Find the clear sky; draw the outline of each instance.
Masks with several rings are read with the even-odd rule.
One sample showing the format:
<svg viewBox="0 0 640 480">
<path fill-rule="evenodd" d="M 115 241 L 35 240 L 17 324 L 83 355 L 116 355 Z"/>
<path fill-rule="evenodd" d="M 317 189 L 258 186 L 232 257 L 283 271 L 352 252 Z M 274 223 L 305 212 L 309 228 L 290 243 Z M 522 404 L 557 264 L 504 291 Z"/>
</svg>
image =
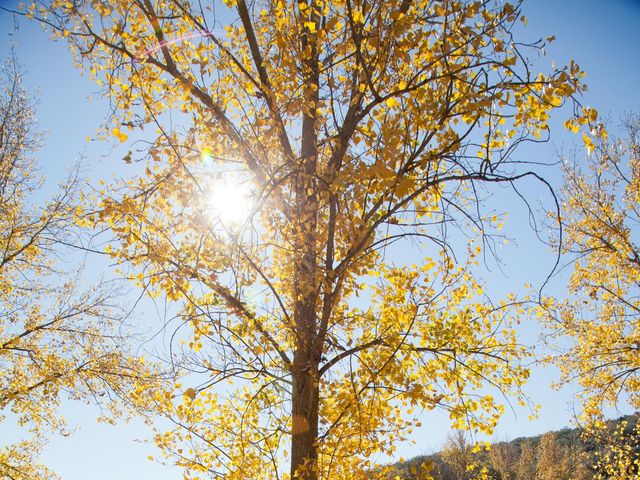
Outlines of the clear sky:
<svg viewBox="0 0 640 480">
<path fill-rule="evenodd" d="M 548 71 L 553 60 L 560 66 L 573 58 L 587 73 L 586 82 L 590 86 L 583 102 L 616 119 L 623 112 L 640 111 L 640 0 L 527 0 L 522 8 L 529 21 L 523 33 L 525 39 L 532 40 L 554 34 L 556 39 L 539 65 Z M 87 175 L 94 180 L 119 173 L 127 146 L 112 150 L 110 145 L 95 142 L 87 143 L 85 138 L 93 134 L 107 113 L 107 106 L 99 100 L 87 100 L 98 88 L 74 69 L 64 44 L 51 42 L 40 26 L 0 11 L 0 57 L 5 58 L 10 44 L 15 43 L 16 52 L 26 71 L 25 80 L 29 88 L 41 92 L 38 111 L 39 127 L 48 133 L 38 157 L 49 186 L 61 179 L 65 168 L 84 155 Z M 66 480 L 136 479 L 153 477 L 157 480 L 181 478 L 180 471 L 163 467 L 145 459 L 150 454 L 155 454 L 153 447 L 134 443 L 134 439 L 147 439 L 150 431 L 138 421 L 124 427 L 97 425 L 94 420 L 98 412 L 90 407 L 71 403 L 63 405 L 63 411 L 70 424 L 81 424 L 82 428 L 69 438 L 53 438 L 42 459 Z M 523 211 L 514 206 L 507 224 L 507 233 L 518 240 L 518 244 L 504 249 L 503 258 L 508 274 L 493 268 L 491 280 L 498 290 L 511 288 L 528 280 L 539 281 L 547 274 L 553 262 L 550 252 L 532 237 Z M 507 413 L 496 434 L 500 440 L 562 428 L 570 423 L 572 391 L 554 392 L 548 386 L 554 372 L 536 371 L 527 389 L 534 401 L 543 405 L 539 420 L 530 423 L 525 412 Z M 428 414 L 423 421 L 423 428 L 416 433 L 414 445 L 404 445 L 398 452 L 405 457 L 437 450 L 448 432 L 446 417 L 440 414 Z M 560 116 L 552 133 L 552 143 L 520 152 L 534 159 L 553 160 L 557 149 L 567 148 L 578 141 L 562 130 Z M 557 186 L 560 179 L 557 170 L 549 169 L 547 176 Z M 11 0 L 0 0 L 0 5 L 11 8 L 17 3 Z M 7 436 L 0 434 L 0 442 Z"/>
</svg>

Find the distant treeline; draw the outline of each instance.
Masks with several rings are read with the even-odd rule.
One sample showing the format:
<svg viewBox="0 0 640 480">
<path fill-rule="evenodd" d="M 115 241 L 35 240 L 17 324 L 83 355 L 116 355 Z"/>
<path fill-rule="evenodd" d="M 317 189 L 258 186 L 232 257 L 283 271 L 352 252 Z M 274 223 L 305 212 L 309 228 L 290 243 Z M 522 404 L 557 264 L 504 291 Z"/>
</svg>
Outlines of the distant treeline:
<svg viewBox="0 0 640 480">
<path fill-rule="evenodd" d="M 568 428 L 534 437 L 520 438 L 511 441 L 492 444 L 488 451 L 483 448 L 477 452 L 463 432 L 455 432 L 450 436 L 442 450 L 435 454 L 415 457 L 407 461 L 393 465 L 388 475 L 388 479 L 421 480 L 431 477 L 435 480 L 471 480 L 479 477 L 479 472 L 484 471 L 487 478 L 494 480 L 590 480 L 594 479 L 629 480 L 640 479 L 640 440 L 635 428 L 640 420 L 640 413 L 608 421 L 605 428 L 596 433 L 587 434 L 580 428 Z M 628 468 L 623 477 L 609 475 L 603 466 L 606 462 L 616 461 L 616 456 L 621 449 L 632 456 L 635 464 Z"/>
</svg>

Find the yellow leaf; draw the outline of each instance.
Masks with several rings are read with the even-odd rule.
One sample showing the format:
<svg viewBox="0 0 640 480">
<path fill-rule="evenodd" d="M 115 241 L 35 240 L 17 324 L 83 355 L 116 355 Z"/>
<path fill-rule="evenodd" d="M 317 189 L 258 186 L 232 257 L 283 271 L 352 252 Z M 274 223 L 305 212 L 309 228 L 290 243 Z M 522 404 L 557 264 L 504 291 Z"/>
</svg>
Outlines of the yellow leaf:
<svg viewBox="0 0 640 480">
<path fill-rule="evenodd" d="M 354 10 L 352 16 L 354 23 L 361 24 L 365 23 L 364 22 L 364 17 L 361 11 L 357 10 Z"/>
<path fill-rule="evenodd" d="M 390 97 L 385 102 L 388 107 L 391 108 L 395 107 L 399 103 L 397 99 L 394 97 Z"/>
<path fill-rule="evenodd" d="M 553 107 L 559 107 L 562 103 L 562 98 L 557 96 L 552 96 L 549 102 Z"/>
<path fill-rule="evenodd" d="M 128 135 L 124 133 L 118 128 L 114 128 L 113 130 L 112 128 L 112 134 L 121 142 L 123 142 L 127 140 L 128 139 Z"/>
<path fill-rule="evenodd" d="M 590 155 L 595 147 L 595 146 L 591 138 L 587 134 L 583 133 L 582 136 L 583 141 L 587 150 L 587 153 Z"/>
</svg>

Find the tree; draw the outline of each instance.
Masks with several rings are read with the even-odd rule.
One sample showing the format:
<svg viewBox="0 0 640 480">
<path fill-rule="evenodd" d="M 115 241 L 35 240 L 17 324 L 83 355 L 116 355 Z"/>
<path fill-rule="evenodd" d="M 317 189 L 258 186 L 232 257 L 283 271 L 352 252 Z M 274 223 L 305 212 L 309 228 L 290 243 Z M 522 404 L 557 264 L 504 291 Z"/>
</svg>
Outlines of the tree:
<svg viewBox="0 0 640 480">
<path fill-rule="evenodd" d="M 125 397 L 136 384 L 145 385 L 145 374 L 150 372 L 141 359 L 127 356 L 123 337 L 118 333 L 123 317 L 115 302 L 116 291 L 105 284 L 97 285 L 90 290 L 80 291 L 74 284 L 75 276 L 60 269 L 58 259 L 64 252 L 60 245 L 73 241 L 78 181 L 74 175 L 70 177 L 51 200 L 37 205 L 32 199 L 42 183 L 37 177 L 36 166 L 31 157 L 38 144 L 38 135 L 34 130 L 33 101 L 22 85 L 19 66 L 13 57 L 4 66 L 0 92 L 0 240 L 0 422 L 16 424 L 29 430 L 31 435 L 12 444 L 0 445 L 0 479 L 25 480 L 52 478 L 53 474 L 37 462 L 37 456 L 49 431 L 65 433 L 65 421 L 55 413 L 62 398 L 92 400 L 108 408 L 111 401 Z"/>
<path fill-rule="evenodd" d="M 489 460 L 492 467 L 499 475 L 500 480 L 511 480 L 513 477 L 513 472 L 516 462 L 516 456 L 511 444 L 504 442 L 500 442 L 492 445 L 489 451 Z"/>
<path fill-rule="evenodd" d="M 571 480 L 592 480 L 595 478 L 593 468 L 593 453 L 591 455 L 582 448 L 575 446 L 571 446 L 567 453 L 569 458 L 566 460 L 570 466 L 571 475 L 570 476 Z"/>
<path fill-rule="evenodd" d="M 635 470 L 640 460 L 636 449 L 624 447 L 629 443 L 617 433 L 608 432 L 603 420 L 603 412 L 623 399 L 634 412 L 640 409 L 640 305 L 638 285 L 640 274 L 640 249 L 637 242 L 636 226 L 639 220 L 638 200 L 640 196 L 640 116 L 632 115 L 624 123 L 627 137 L 608 141 L 606 135 L 584 136 L 588 154 L 586 169 L 567 163 L 563 200 L 565 243 L 565 251 L 576 256 L 568 290 L 573 299 L 562 302 L 547 302 L 545 315 L 552 339 L 571 339 L 571 345 L 552 359 L 561 369 L 563 382 L 577 380 L 583 388 L 578 399 L 580 416 L 585 425 L 586 433 L 606 448 L 611 447 L 609 473 Z M 640 424 L 631 433 L 639 438 Z M 621 479 L 628 474 L 619 473 Z"/>
<path fill-rule="evenodd" d="M 500 219 L 481 208 L 486 185 L 539 177 L 511 154 L 522 141 L 547 139 L 549 112 L 582 91 L 582 73 L 575 63 L 546 75 L 533 73 L 526 55 L 541 51 L 544 41 L 525 46 L 513 37 L 514 26 L 521 18 L 519 7 L 499 2 L 441 1 L 225 1 L 226 5 L 171 0 L 57 1 L 27 6 L 26 15 L 38 17 L 69 43 L 76 59 L 99 83 L 115 109 L 107 131 L 121 142 L 139 127 L 151 124 L 160 134 L 137 159 L 148 161 L 145 172 L 106 193 L 94 218 L 116 234 L 110 251 L 152 295 L 163 295 L 184 305 L 182 320 L 193 329 L 185 356 L 191 376 L 182 402 L 160 402 L 162 412 L 177 424 L 173 431 L 157 434 L 157 442 L 192 477 L 334 479 L 366 475 L 373 453 L 388 452 L 417 425 L 416 412 L 440 407 L 448 410 L 455 427 L 491 432 L 503 408 L 482 386 L 518 396 L 529 371 L 518 362 L 525 354 L 511 327 L 518 314 L 515 299 L 491 304 L 471 270 L 483 246 L 492 251 L 491 233 Z M 409 259 L 398 252 L 421 242 L 426 252 Z M 242 222 L 226 214 L 250 202 L 249 213 Z M 250 192 L 249 199 L 218 197 L 235 189 Z M 474 238 L 465 250 L 464 234 Z"/>
<path fill-rule="evenodd" d="M 470 470 L 471 466 L 474 465 L 473 452 L 473 447 L 468 440 L 464 432 L 460 431 L 454 431 L 448 438 L 441 452 L 442 458 L 446 467 L 442 475 L 442 478 L 466 480 L 471 478 L 472 474 Z"/>
<path fill-rule="evenodd" d="M 565 250 L 576 255 L 570 283 L 570 293 L 577 297 L 576 302 L 566 302 L 553 312 L 549 322 L 555 336 L 569 336 L 573 342 L 570 349 L 555 359 L 563 372 L 563 380 L 577 379 L 583 387 L 581 402 L 585 417 L 600 416 L 604 407 L 616 404 L 622 395 L 634 410 L 640 409 L 640 304 L 638 298 L 637 280 L 640 274 L 640 249 L 637 244 L 635 226 L 640 219 L 637 206 L 640 192 L 640 145 L 638 141 L 640 130 L 640 116 L 629 117 L 626 123 L 627 139 L 607 141 L 606 137 L 585 137 L 588 142 L 588 172 L 572 164 L 567 165 L 563 205 L 564 214 Z"/>
<path fill-rule="evenodd" d="M 552 432 L 548 432 L 541 437 L 540 443 L 538 449 L 538 459 L 536 467 L 536 480 L 567 480 L 561 464 L 564 456 L 561 448 L 557 441 L 555 434 Z"/>
<path fill-rule="evenodd" d="M 552 479 L 563 480 L 579 480 L 585 478 L 593 478 L 592 474 L 589 470 L 584 462 L 582 453 L 576 445 L 565 445 L 560 442 L 555 432 L 548 432 L 541 437 L 538 447 L 538 457 L 535 466 L 535 480 L 548 480 Z"/>
<path fill-rule="evenodd" d="M 526 440 L 522 442 L 520 449 L 520 454 L 518 458 L 516 476 L 516 480 L 535 480 L 536 464 L 537 462 L 534 448 L 529 440 Z"/>
</svg>

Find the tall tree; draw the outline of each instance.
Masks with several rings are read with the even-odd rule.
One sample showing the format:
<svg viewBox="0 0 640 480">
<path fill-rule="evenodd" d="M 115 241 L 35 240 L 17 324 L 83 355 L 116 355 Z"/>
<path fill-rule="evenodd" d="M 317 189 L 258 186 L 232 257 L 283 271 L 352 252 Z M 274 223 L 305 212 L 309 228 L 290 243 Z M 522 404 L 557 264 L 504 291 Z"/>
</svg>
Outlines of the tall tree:
<svg viewBox="0 0 640 480">
<path fill-rule="evenodd" d="M 520 454 L 518 458 L 516 473 L 516 480 L 535 480 L 537 459 L 535 450 L 529 439 L 522 442 L 520 449 Z"/>
<path fill-rule="evenodd" d="M 597 477 L 594 474 L 594 469 L 592 468 L 593 462 L 593 453 L 585 451 L 584 448 L 573 444 L 567 451 L 568 459 L 564 461 L 569 464 L 571 474 L 570 476 L 571 480 L 592 480 Z"/>
<path fill-rule="evenodd" d="M 563 453 L 554 433 L 549 431 L 541 437 L 538 449 L 538 460 L 536 466 L 536 480 L 568 480 L 568 477 L 565 476 L 561 465 L 563 457 Z"/>
<path fill-rule="evenodd" d="M 575 302 L 565 302 L 552 311 L 549 324 L 556 336 L 569 336 L 573 341 L 572 347 L 556 358 L 566 380 L 576 378 L 584 388 L 582 394 L 582 409 L 587 416 L 600 416 L 604 408 L 615 404 L 622 395 L 634 411 L 640 409 L 640 303 L 637 280 L 640 274 L 640 248 L 637 243 L 635 226 L 640 220 L 638 205 L 640 197 L 640 116 L 634 115 L 625 121 L 626 137 L 610 141 L 602 136 L 585 136 L 588 152 L 587 169 L 583 169 L 575 164 L 567 163 L 563 207 L 566 250 L 577 255 L 570 283 L 570 292 L 578 297 Z"/>
<path fill-rule="evenodd" d="M 65 432 L 65 422 L 55 412 L 62 398 L 93 400 L 107 407 L 116 399 L 127 397 L 136 384 L 143 385 L 146 368 L 142 360 L 127 356 L 124 340 L 119 333 L 123 312 L 118 309 L 114 290 L 106 285 L 96 285 L 91 290 L 81 291 L 74 285 L 76 278 L 60 269 L 61 244 L 73 241 L 77 203 L 77 179 L 72 175 L 49 202 L 36 205 L 32 198 L 41 185 L 32 156 L 38 144 L 38 135 L 34 130 L 33 98 L 23 87 L 18 63 L 12 57 L 4 66 L 0 83 L 0 236 L 0 425 L 4 433 L 14 423 L 13 433 L 2 438 L 17 438 L 15 443 L 0 444 L 0 478 L 23 480 L 52 478 L 53 474 L 38 463 L 37 456 L 49 431 Z"/>
<path fill-rule="evenodd" d="M 441 456 L 446 466 L 443 477 L 451 479 L 455 479 L 466 480 L 472 478 L 473 474 L 471 470 L 474 461 L 473 456 L 473 447 L 464 432 L 458 430 L 449 435 L 441 452 Z"/>
<path fill-rule="evenodd" d="M 509 480 L 513 479 L 513 474 L 516 464 L 516 456 L 513 448 L 511 444 L 505 442 L 501 442 L 492 445 L 489 451 L 489 462 L 493 469 L 498 473 L 500 480 Z"/>
<path fill-rule="evenodd" d="M 99 82 L 114 108 L 108 131 L 122 142 L 137 128 L 150 124 L 160 134 L 146 152 L 147 170 L 104 196 L 95 220 L 109 225 L 116 236 L 111 253 L 136 269 L 136 279 L 154 295 L 163 294 L 185 305 L 182 317 L 192 330 L 187 357 L 193 385 L 184 391 L 183 403 L 159 402 L 177 428 L 157 435 L 157 443 L 185 467 L 188 477 L 333 479 L 352 478 L 370 469 L 369 458 L 376 452 L 390 453 L 418 422 L 414 410 L 447 409 L 455 427 L 492 431 L 503 408 L 482 386 L 517 395 L 529 372 L 517 362 L 525 354 L 510 326 L 517 316 L 513 300 L 492 304 L 470 271 L 483 245 L 491 249 L 490 235 L 499 219 L 480 208 L 486 185 L 539 177 L 513 154 L 520 142 L 547 138 L 549 112 L 582 90 L 582 73 L 575 63 L 546 75 L 533 72 L 527 55 L 541 51 L 544 41 L 526 45 L 514 38 L 514 26 L 522 18 L 518 7 L 508 3 L 471 1 L 229 0 L 208 4 L 178 0 L 58 0 L 26 8 L 68 40 L 77 60 Z M 466 249 L 460 236 L 448 237 L 456 229 L 479 239 Z M 241 203 L 251 204 L 245 219 L 238 221 Z M 421 242 L 426 253 L 406 254 Z"/>
<path fill-rule="evenodd" d="M 553 337 L 565 340 L 568 336 L 572 343 L 552 360 L 561 368 L 563 381 L 577 380 L 583 389 L 579 397 L 579 408 L 587 433 L 611 453 L 607 454 L 609 475 L 622 478 L 637 474 L 640 463 L 638 451 L 629 445 L 640 443 L 640 423 L 634 426 L 623 436 L 620 431 L 610 432 L 602 421 L 604 411 L 611 406 L 619 407 L 619 399 L 633 411 L 640 409 L 640 300 L 638 286 L 640 275 L 640 247 L 637 236 L 637 225 L 640 219 L 640 114 L 628 116 L 624 123 L 624 137 L 608 141 L 605 135 L 584 135 L 588 156 L 585 169 L 574 163 L 567 163 L 565 187 L 563 193 L 563 225 L 566 238 L 564 249 L 576 257 L 569 287 L 573 299 L 558 303 L 548 302 L 545 316 Z"/>
</svg>

